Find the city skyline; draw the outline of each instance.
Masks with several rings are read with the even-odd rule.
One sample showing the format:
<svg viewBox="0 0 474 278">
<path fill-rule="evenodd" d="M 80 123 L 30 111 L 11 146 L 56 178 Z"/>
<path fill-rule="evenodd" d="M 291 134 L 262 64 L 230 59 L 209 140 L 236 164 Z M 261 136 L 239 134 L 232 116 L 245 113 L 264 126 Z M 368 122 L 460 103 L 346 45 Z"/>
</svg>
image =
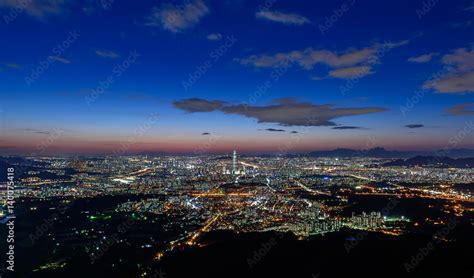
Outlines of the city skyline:
<svg viewBox="0 0 474 278">
<path fill-rule="evenodd" d="M 474 56 L 472 16 L 473 1 L 437 2 L 433 5 L 403 1 L 395 3 L 380 3 L 376 1 L 352 1 L 297 3 L 286 1 L 190 1 L 125 3 L 120 1 L 55 1 L 48 5 L 33 3 L 23 6 L 13 1 L 0 1 L 1 20 L 0 29 L 7 41 L 0 57 L 0 90 L 4 101 L 0 105 L 0 155 L 169 153 L 174 154 L 205 154 L 228 153 L 235 149 L 242 153 L 300 153 L 341 148 L 364 149 L 383 147 L 390 150 L 435 150 L 457 148 L 474 148 L 473 94 L 474 90 Z"/>
<path fill-rule="evenodd" d="M 1 262 L 0 277 L 139 277 L 144 278 L 221 277 L 313 277 L 473 277 L 474 267 L 472 257 L 474 225 L 474 0 L 443 1 L 317 0 L 161 0 L 155 1 L 95 0 L 0 0 L 0 33 L 3 40 L 0 61 L 0 203 Z"/>
</svg>

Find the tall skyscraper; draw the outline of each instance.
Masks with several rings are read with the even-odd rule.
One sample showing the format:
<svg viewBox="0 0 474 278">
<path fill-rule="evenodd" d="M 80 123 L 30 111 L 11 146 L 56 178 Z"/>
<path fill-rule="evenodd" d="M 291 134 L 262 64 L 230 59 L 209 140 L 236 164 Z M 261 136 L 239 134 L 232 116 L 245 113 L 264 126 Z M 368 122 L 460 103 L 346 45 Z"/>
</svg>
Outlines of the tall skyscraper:
<svg viewBox="0 0 474 278">
<path fill-rule="evenodd" d="M 234 176 L 237 172 L 237 154 L 236 150 L 233 151 L 232 162 L 232 174 L 234 174 Z"/>
</svg>

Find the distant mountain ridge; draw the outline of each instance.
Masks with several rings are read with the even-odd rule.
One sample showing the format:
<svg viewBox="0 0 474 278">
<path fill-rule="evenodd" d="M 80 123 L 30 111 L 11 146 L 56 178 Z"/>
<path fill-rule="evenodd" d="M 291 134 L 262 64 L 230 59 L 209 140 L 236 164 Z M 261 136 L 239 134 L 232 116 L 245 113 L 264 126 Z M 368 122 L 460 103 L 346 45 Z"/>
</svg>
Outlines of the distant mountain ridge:
<svg viewBox="0 0 474 278">
<path fill-rule="evenodd" d="M 360 150 L 344 148 L 338 148 L 333 150 L 321 151 L 314 151 L 307 153 L 288 153 L 284 154 L 280 153 L 262 153 L 256 154 L 238 153 L 238 157 L 253 157 L 257 156 L 262 158 L 269 157 L 269 158 L 278 156 L 293 157 L 311 156 L 312 157 L 337 157 L 341 158 L 362 157 L 385 158 L 390 158 L 394 159 L 399 158 L 411 158 L 417 156 L 450 157 L 449 158 L 474 158 L 474 149 L 453 149 L 430 151 L 407 151 L 387 150 L 382 147 L 376 147 L 371 149 Z M 147 155 L 151 157 L 170 156 L 188 156 L 211 155 L 220 155 L 206 152 L 200 153 L 192 153 L 186 154 L 184 153 L 176 154 L 159 151 L 146 151 L 148 152 L 130 153 L 126 153 L 117 155 L 115 156 L 130 155 Z M 0 156 L 0 161 L 5 161 L 14 164 L 22 164 L 33 165 L 44 164 L 44 162 L 33 161 L 19 155 L 8 155 L 6 156 Z M 77 155 L 69 156 L 81 159 L 87 159 L 91 160 L 96 159 L 102 159 L 105 157 L 110 156 L 110 154 L 96 154 L 87 156 Z M 217 159 L 231 158 L 231 154 L 221 154 Z"/>
<path fill-rule="evenodd" d="M 474 168 L 474 158 L 458 158 L 456 159 L 448 157 L 423 156 L 417 156 L 412 158 L 406 159 L 399 159 L 383 164 L 383 166 L 403 166 L 407 167 L 424 166 L 449 167 L 458 168 Z"/>
<path fill-rule="evenodd" d="M 433 151 L 391 151 L 380 147 L 364 150 L 359 150 L 340 148 L 334 150 L 326 151 L 316 151 L 308 153 L 309 156 L 318 157 L 339 157 L 343 158 L 358 157 L 391 158 L 409 158 L 419 156 L 445 157 L 456 158 L 470 158 L 474 157 L 474 149 L 453 149 Z"/>
</svg>

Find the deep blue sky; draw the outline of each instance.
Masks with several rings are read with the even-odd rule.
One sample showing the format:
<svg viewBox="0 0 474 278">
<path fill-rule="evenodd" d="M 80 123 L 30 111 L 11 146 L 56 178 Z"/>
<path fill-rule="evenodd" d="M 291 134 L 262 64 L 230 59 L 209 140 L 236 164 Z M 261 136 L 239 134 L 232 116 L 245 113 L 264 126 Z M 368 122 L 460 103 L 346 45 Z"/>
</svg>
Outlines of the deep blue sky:
<svg viewBox="0 0 474 278">
<path fill-rule="evenodd" d="M 2 39 L 0 58 L 0 126 L 1 130 L 0 149 L 1 153 L 79 153 L 152 150 L 174 152 L 222 152 L 236 148 L 244 152 L 294 152 L 342 147 L 365 148 L 377 145 L 392 149 L 436 149 L 448 147 L 474 147 L 473 133 L 474 49 L 473 1 L 439 1 L 432 7 L 426 6 L 429 1 L 243 1 L 192 0 L 182 1 L 33 1 L 25 7 L 12 0 L 0 0 L 0 32 Z M 271 83 L 264 93 L 254 93 L 269 79 Z M 191 83 L 188 75 L 198 73 L 203 67 L 207 69 Z M 59 52 L 57 46 L 68 40 L 69 47 Z M 349 83 L 354 84 L 344 95 L 340 89 Z M 116 68 L 129 60 L 130 66 L 123 70 Z M 284 71 L 276 82 L 273 78 L 279 69 Z M 114 78 L 107 86 L 101 85 L 109 76 Z M 279 102 L 274 100 L 289 97 L 294 99 Z M 429 82 L 437 72 L 437 80 Z M 105 93 L 96 93 L 103 86 Z M 306 121 L 315 116 L 317 121 Z"/>
</svg>

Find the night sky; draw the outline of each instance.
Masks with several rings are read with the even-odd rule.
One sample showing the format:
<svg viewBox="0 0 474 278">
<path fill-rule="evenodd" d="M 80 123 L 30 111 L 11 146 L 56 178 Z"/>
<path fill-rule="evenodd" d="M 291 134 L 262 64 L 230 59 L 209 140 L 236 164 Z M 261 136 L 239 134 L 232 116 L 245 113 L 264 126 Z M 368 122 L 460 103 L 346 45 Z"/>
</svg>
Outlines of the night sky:
<svg viewBox="0 0 474 278">
<path fill-rule="evenodd" d="M 393 150 L 426 150 L 474 147 L 474 1 L 366 1 L 360 0 L 332 1 L 256 1 L 234 0 L 138 1 L 77 1 L 73 0 L 37 1 L 0 0 L 0 32 L 1 36 L 0 69 L 0 154 L 75 154 L 156 152 L 179 153 L 226 153 L 236 149 L 241 153 L 302 152 L 340 148 L 364 149 L 378 146 Z"/>
</svg>

